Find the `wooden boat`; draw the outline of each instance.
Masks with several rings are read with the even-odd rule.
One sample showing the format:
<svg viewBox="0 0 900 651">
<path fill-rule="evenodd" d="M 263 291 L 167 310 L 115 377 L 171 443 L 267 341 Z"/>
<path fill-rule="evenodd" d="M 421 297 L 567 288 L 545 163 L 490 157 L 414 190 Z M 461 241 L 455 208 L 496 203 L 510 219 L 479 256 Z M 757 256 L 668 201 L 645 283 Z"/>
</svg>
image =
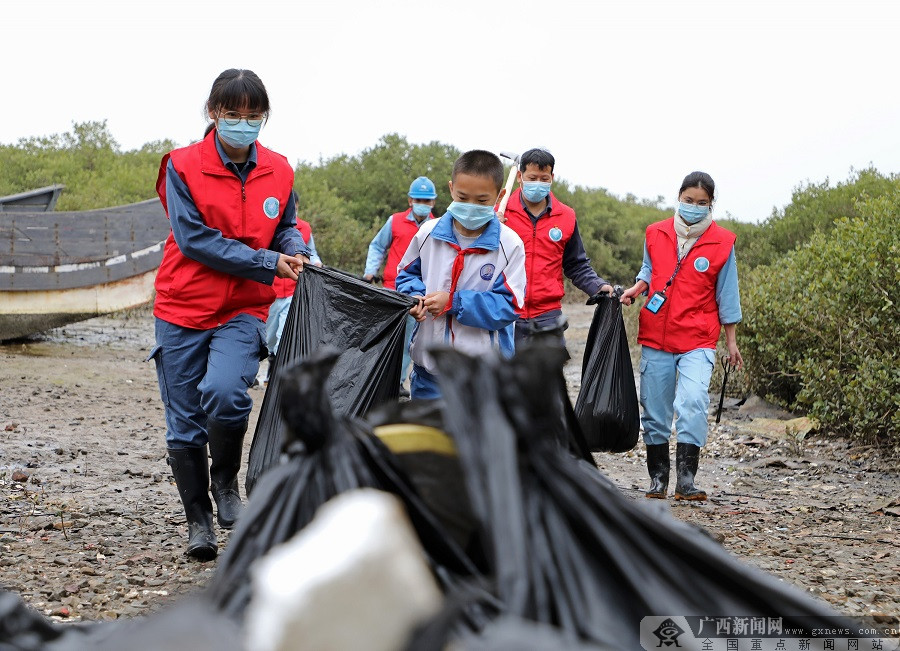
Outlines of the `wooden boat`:
<svg viewBox="0 0 900 651">
<path fill-rule="evenodd" d="M 0 213 L 5 212 L 45 212 L 54 210 L 60 194 L 65 186 L 57 184 L 21 193 L 0 197 Z"/>
<path fill-rule="evenodd" d="M 0 340 L 22 337 L 64 325 L 144 304 L 152 299 L 155 276 L 162 259 L 163 245 L 171 230 L 160 200 L 153 199 L 120 207 L 85 211 L 57 212 L 0 212 Z"/>
</svg>

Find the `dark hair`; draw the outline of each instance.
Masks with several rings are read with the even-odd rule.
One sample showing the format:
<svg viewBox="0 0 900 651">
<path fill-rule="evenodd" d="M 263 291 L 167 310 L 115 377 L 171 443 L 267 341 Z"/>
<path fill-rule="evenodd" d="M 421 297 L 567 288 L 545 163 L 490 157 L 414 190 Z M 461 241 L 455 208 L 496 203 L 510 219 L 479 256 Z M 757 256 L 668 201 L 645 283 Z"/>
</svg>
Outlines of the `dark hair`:
<svg viewBox="0 0 900 651">
<path fill-rule="evenodd" d="M 498 194 L 503 186 L 503 164 L 498 156 L 490 152 L 482 150 L 471 150 L 461 155 L 454 163 L 451 179 L 455 181 L 459 173 L 490 178 L 495 184 Z"/>
<path fill-rule="evenodd" d="M 678 193 L 679 198 L 686 188 L 699 187 L 706 191 L 710 198 L 710 202 L 714 202 L 715 183 L 710 175 L 704 172 L 698 171 L 694 171 L 686 176 L 683 181 L 680 189 Z"/>
<path fill-rule="evenodd" d="M 228 69 L 221 73 L 213 83 L 206 104 L 206 110 L 215 112 L 219 108 L 237 108 L 243 106 L 268 116 L 270 109 L 269 99 L 264 84 L 253 71 L 242 69 Z M 215 127 L 211 124 L 206 127 L 205 136 Z"/>
<path fill-rule="evenodd" d="M 552 174 L 555 164 L 555 159 L 549 151 L 539 148 L 535 148 L 527 151 L 520 156 L 519 170 L 525 172 L 528 164 L 532 164 L 537 166 L 540 171 L 549 167 Z"/>
</svg>

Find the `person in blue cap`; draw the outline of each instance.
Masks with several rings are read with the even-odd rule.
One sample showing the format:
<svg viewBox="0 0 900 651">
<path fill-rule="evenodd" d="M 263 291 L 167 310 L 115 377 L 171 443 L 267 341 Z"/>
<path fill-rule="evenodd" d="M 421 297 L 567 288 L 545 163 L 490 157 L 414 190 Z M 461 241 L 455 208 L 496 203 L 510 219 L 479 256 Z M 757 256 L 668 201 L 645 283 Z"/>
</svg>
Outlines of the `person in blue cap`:
<svg viewBox="0 0 900 651">
<path fill-rule="evenodd" d="M 383 274 L 383 286 L 390 289 L 396 289 L 395 282 L 399 263 L 420 226 L 428 220 L 435 218 L 432 213 L 437 195 L 434 183 L 428 177 L 420 176 L 411 183 L 408 194 L 408 210 L 392 214 L 370 243 L 364 273 L 364 279 L 371 282 L 375 277 L 386 255 L 387 259 Z M 409 346 L 416 320 L 409 316 L 405 333 L 403 360 L 401 370 L 401 395 L 408 396 L 408 392 L 404 385 L 408 375 L 410 363 Z"/>
</svg>

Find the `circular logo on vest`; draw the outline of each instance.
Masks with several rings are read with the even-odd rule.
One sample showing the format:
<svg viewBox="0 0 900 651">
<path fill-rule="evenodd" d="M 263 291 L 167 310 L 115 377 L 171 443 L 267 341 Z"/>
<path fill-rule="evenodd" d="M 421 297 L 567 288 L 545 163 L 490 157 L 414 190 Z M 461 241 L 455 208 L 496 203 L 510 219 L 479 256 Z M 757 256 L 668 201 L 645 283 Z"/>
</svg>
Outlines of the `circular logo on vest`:
<svg viewBox="0 0 900 651">
<path fill-rule="evenodd" d="M 495 264 L 487 263 L 482 266 L 480 270 L 480 275 L 483 280 L 489 280 L 493 277 L 495 269 Z"/>
<path fill-rule="evenodd" d="M 270 219 L 278 218 L 280 204 L 279 200 L 274 197 L 267 197 L 263 203 L 263 210 L 266 216 Z"/>
<path fill-rule="evenodd" d="M 559 242 L 562 238 L 563 234 L 560 228 L 556 227 L 552 227 L 549 231 L 548 235 L 551 240 L 555 242 Z"/>
<path fill-rule="evenodd" d="M 699 272 L 705 272 L 709 269 L 710 263 L 708 259 L 704 257 L 698 257 L 694 262 L 694 268 Z"/>
</svg>

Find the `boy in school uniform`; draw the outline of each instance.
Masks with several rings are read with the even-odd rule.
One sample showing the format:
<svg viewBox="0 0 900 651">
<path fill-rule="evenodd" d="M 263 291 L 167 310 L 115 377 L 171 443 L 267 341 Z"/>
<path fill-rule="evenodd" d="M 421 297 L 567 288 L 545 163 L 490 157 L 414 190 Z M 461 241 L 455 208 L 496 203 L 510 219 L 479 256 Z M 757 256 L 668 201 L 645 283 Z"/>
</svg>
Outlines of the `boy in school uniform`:
<svg viewBox="0 0 900 651">
<path fill-rule="evenodd" d="M 436 380 L 434 362 L 427 349 L 434 345 L 449 345 L 469 354 L 481 354 L 494 349 L 508 356 L 514 352 L 514 323 L 523 304 L 525 292 L 525 252 L 522 240 L 513 230 L 500 223 L 494 211 L 494 205 L 503 195 L 503 164 L 492 152 L 473 150 L 465 153 L 455 162 L 449 187 L 452 201 L 443 217 L 423 224 L 412 240 L 398 267 L 396 290 L 420 299 L 410 312 L 417 322 L 410 349 L 413 366 L 410 383 L 411 397 L 415 399 L 438 398 L 440 394 Z"/>
</svg>

